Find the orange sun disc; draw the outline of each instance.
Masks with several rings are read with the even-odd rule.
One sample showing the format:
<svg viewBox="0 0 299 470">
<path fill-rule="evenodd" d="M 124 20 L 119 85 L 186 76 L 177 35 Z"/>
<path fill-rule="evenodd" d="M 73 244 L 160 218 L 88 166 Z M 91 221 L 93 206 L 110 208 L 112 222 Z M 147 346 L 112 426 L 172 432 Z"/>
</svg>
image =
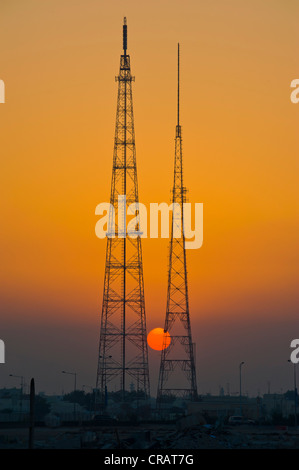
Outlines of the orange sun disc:
<svg viewBox="0 0 299 470">
<path fill-rule="evenodd" d="M 157 350 L 161 350 L 165 349 L 169 346 L 171 342 L 171 338 L 169 333 L 168 332 L 164 332 L 164 328 L 155 328 L 148 333 L 147 340 L 148 344 L 152 349 Z"/>
</svg>

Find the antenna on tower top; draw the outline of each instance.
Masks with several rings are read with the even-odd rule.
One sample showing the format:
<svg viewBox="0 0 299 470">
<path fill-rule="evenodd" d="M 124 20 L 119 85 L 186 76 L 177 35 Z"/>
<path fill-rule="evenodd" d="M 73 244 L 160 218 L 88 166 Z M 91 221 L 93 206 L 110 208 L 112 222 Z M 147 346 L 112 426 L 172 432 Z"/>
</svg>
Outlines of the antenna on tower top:
<svg viewBox="0 0 299 470">
<path fill-rule="evenodd" d="M 124 54 L 126 57 L 127 47 L 127 21 L 126 17 L 124 17 L 123 32 L 123 46 Z"/>
<path fill-rule="evenodd" d="M 178 92 L 177 109 L 177 125 L 179 126 L 179 114 L 180 108 L 179 110 L 180 100 L 180 46 L 178 42 Z"/>
</svg>

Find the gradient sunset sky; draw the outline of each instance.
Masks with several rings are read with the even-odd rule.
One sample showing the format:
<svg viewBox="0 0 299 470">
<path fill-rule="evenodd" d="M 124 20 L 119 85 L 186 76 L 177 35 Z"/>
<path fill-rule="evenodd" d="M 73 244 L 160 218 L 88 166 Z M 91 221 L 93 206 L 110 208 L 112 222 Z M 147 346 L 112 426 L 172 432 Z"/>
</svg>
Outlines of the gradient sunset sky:
<svg viewBox="0 0 299 470">
<path fill-rule="evenodd" d="M 183 134 L 184 174 L 190 202 L 202 202 L 204 212 L 203 247 L 187 252 L 192 330 L 197 352 L 198 393 L 218 393 L 220 386 L 238 392 L 238 364 L 244 360 L 244 391 L 253 395 L 267 392 L 269 382 L 274 393 L 292 388 L 292 369 L 289 362 L 291 339 L 299 337 L 298 306 L 299 245 L 298 130 L 299 104 L 290 103 L 291 81 L 299 76 L 298 50 L 299 42 L 299 5 L 297 0 L 162 0 L 143 1 L 57 0 L 0 0 L 0 77 L 6 84 L 6 103 L 0 105 L 1 139 L 1 206 L 0 337 L 6 344 L 6 365 L 0 365 L 0 387 L 20 385 L 10 374 L 36 378 L 37 391 L 59 392 L 73 389 L 72 379 L 61 374 L 62 370 L 77 371 L 79 385 L 95 385 L 106 244 L 95 236 L 95 206 L 109 200 L 111 179 L 117 88 L 114 78 L 118 73 L 122 42 L 123 16 L 128 18 L 128 51 L 135 80 L 133 90 L 139 193 L 141 203 L 169 201 L 172 181 L 176 116 L 176 92 L 177 42 L 181 48 L 181 121 Z M 163 327 L 166 303 L 168 240 L 143 239 L 143 251 L 147 329 Z M 159 352 L 150 350 L 151 393 L 156 394 L 157 379 L 155 370 L 159 362 Z"/>
</svg>

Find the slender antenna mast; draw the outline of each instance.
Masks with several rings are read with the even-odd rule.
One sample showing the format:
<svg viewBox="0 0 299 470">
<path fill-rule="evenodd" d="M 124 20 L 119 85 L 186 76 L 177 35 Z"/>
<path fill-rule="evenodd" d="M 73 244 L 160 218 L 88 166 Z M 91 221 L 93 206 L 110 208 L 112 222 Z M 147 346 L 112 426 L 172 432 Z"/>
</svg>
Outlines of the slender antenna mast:
<svg viewBox="0 0 299 470">
<path fill-rule="evenodd" d="M 180 102 L 180 46 L 178 42 L 178 91 L 177 108 L 177 125 L 179 126 L 179 114 L 180 108 L 179 110 Z"/>
<path fill-rule="evenodd" d="M 124 54 L 126 57 L 127 53 L 127 21 L 126 17 L 124 17 L 123 32 L 123 46 Z"/>
<path fill-rule="evenodd" d="M 170 240 L 167 301 L 164 331 L 169 333 L 171 337 L 171 344 L 166 344 L 167 335 L 164 335 L 161 356 L 159 379 L 158 385 L 157 404 L 160 410 L 169 403 L 169 398 L 174 396 L 193 401 L 197 400 L 197 389 L 195 359 L 195 345 L 192 341 L 189 307 L 189 302 L 184 224 L 184 204 L 186 200 L 186 189 L 183 184 L 183 161 L 182 140 L 179 111 L 180 99 L 180 47 L 178 43 L 178 72 L 177 119 L 175 145 L 174 176 L 172 194 L 173 209 L 172 216 L 172 228 Z"/>
</svg>

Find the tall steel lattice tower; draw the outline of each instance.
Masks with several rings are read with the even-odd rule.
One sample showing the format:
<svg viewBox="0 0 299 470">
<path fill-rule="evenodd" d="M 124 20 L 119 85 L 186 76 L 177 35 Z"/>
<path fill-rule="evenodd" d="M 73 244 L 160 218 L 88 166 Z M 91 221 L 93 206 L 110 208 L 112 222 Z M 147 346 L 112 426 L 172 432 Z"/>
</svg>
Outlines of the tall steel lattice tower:
<svg viewBox="0 0 299 470">
<path fill-rule="evenodd" d="M 167 347 L 168 338 L 165 334 L 161 358 L 157 398 L 158 407 L 169 400 L 169 396 L 182 397 L 193 401 L 197 399 L 197 389 L 194 353 L 194 346 L 192 342 L 189 307 L 187 273 L 186 254 L 184 228 L 184 202 L 186 202 L 186 189 L 183 184 L 182 133 L 180 123 L 180 50 L 178 45 L 178 85 L 177 108 L 177 121 L 175 143 L 174 176 L 172 195 L 173 210 L 172 215 L 171 236 L 169 250 L 169 262 L 168 285 L 166 315 L 164 331 L 169 333 L 171 337 L 171 344 Z"/>
<path fill-rule="evenodd" d="M 112 208 L 109 213 L 107 240 L 105 273 L 100 336 L 97 378 L 98 401 L 104 403 L 107 390 L 119 393 L 121 400 L 125 400 L 129 389 L 133 386 L 144 398 L 148 398 L 150 393 L 148 360 L 142 255 L 141 242 L 139 227 L 138 192 L 132 93 L 132 83 L 135 78 L 131 75 L 130 62 L 130 57 L 127 53 L 127 29 L 126 18 L 124 18 L 123 33 L 123 53 L 120 59 L 120 70 L 116 80 L 118 84 L 118 93 L 112 179 L 110 203 Z M 133 219 L 126 225 L 126 217 L 130 204 Z"/>
</svg>

